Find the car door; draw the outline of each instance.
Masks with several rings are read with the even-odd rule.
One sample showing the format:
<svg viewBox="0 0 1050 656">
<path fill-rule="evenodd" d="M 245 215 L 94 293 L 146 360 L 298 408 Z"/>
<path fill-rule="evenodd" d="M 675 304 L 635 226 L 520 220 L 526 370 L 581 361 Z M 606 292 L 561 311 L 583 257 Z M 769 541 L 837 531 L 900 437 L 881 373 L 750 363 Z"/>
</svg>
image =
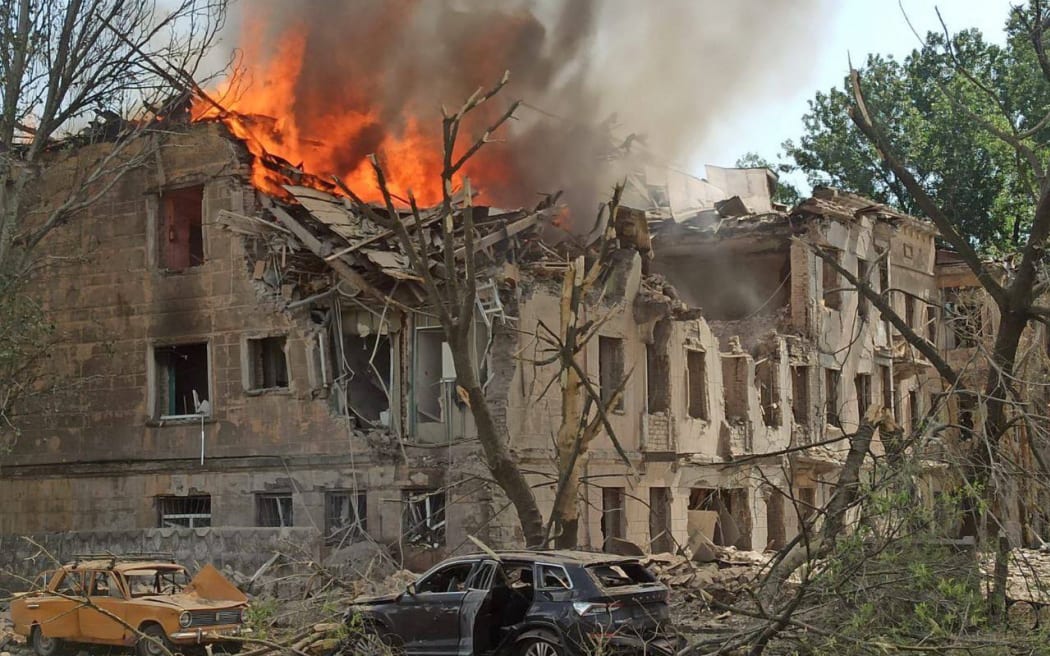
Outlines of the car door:
<svg viewBox="0 0 1050 656">
<path fill-rule="evenodd" d="M 492 586 L 496 575 L 498 564 L 495 560 L 483 560 L 475 567 L 467 584 L 467 590 L 461 603 L 459 619 L 460 623 L 459 641 L 457 655 L 466 656 L 490 652 L 496 645 L 499 637 L 499 625 L 494 615 Z"/>
<path fill-rule="evenodd" d="M 82 573 L 75 571 L 64 571 L 56 579 L 48 592 L 26 599 L 26 611 L 30 623 L 37 623 L 44 636 L 76 641 L 79 637 L 79 625 L 77 609 L 80 605 L 84 590 Z"/>
<path fill-rule="evenodd" d="M 125 627 L 123 623 L 125 612 L 124 592 L 114 574 L 107 571 L 85 572 L 85 581 L 88 603 L 83 605 L 77 610 L 82 638 L 85 642 L 108 644 L 121 644 L 125 636 Z"/>
<path fill-rule="evenodd" d="M 460 634 L 459 610 L 467 591 L 466 584 L 477 560 L 458 561 L 438 566 L 426 574 L 400 597 L 396 610 L 390 616 L 394 626 L 394 632 L 402 639 L 406 653 L 431 656 L 450 656 L 458 653 Z"/>
</svg>

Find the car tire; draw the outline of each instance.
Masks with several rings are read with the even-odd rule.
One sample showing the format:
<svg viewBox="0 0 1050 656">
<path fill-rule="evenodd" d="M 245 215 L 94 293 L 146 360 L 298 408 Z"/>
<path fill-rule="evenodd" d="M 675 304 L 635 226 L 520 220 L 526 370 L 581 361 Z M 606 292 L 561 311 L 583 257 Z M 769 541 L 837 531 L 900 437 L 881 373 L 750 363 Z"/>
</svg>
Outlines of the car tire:
<svg viewBox="0 0 1050 656">
<path fill-rule="evenodd" d="M 539 636 L 527 638 L 520 643 L 518 651 L 518 656 L 564 656 L 565 652 L 560 644 L 555 637 Z"/>
<path fill-rule="evenodd" d="M 66 642 L 57 638 L 51 638 L 44 636 L 39 626 L 34 626 L 31 635 L 31 645 L 34 652 L 37 656 L 62 656 L 70 651 Z"/>
<path fill-rule="evenodd" d="M 136 644 L 135 649 L 137 656 L 168 656 L 177 653 L 176 647 L 171 643 L 162 627 L 155 624 L 151 624 L 141 629 L 141 634 Z"/>
</svg>

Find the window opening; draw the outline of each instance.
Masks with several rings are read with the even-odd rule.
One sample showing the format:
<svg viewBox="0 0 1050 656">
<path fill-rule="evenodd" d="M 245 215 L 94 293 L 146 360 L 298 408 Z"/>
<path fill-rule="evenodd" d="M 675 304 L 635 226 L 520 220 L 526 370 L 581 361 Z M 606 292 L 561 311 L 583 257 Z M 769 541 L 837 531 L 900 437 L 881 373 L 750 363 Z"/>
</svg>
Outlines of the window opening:
<svg viewBox="0 0 1050 656">
<path fill-rule="evenodd" d="M 174 190 L 169 190 L 162 193 L 160 198 L 161 226 L 159 241 L 161 248 L 161 262 L 165 269 L 176 271 L 198 266 L 204 263 L 202 218 L 203 210 L 203 185 Z"/>
<path fill-rule="evenodd" d="M 809 421 L 810 407 L 809 378 L 809 366 L 799 365 L 791 367 L 792 375 L 792 406 L 794 421 L 803 426 L 807 425 Z"/>
<path fill-rule="evenodd" d="M 840 426 L 839 407 L 839 397 L 840 371 L 826 367 L 825 372 L 826 421 L 826 423 L 832 426 Z"/>
<path fill-rule="evenodd" d="M 343 353 L 348 371 L 345 385 L 347 406 L 352 409 L 353 413 L 368 421 L 379 422 L 383 418 L 389 416 L 390 404 L 389 394 L 392 382 L 392 349 L 390 337 L 385 335 L 373 335 L 365 337 L 349 334 L 344 336 L 344 346 Z M 432 382 L 435 390 L 440 391 L 440 379 Z M 427 406 L 431 412 L 435 409 L 432 404 Z M 437 408 L 440 413 L 440 403 Z"/>
<path fill-rule="evenodd" d="M 602 404 L 607 407 L 610 401 L 622 382 L 624 375 L 624 339 L 604 336 L 599 336 L 599 373 L 600 393 Z M 624 396 L 622 392 L 612 408 L 613 411 L 622 411 L 624 407 Z"/>
<path fill-rule="evenodd" d="M 652 553 L 669 553 L 674 551 L 674 543 L 671 528 L 671 504 L 670 489 L 666 487 L 650 487 L 649 492 L 649 515 L 650 549 Z"/>
<path fill-rule="evenodd" d="M 355 495 L 352 491 L 332 491 L 325 494 L 325 544 L 330 545 L 340 545 L 364 538 L 367 531 L 367 497 L 365 492 L 359 492 Z"/>
<path fill-rule="evenodd" d="M 688 509 L 692 512 L 706 513 L 710 518 L 705 522 L 712 532 L 707 537 L 717 546 L 733 546 L 744 549 L 751 549 L 750 524 L 750 512 L 748 506 L 748 494 L 746 489 L 738 488 L 691 488 Z"/>
<path fill-rule="evenodd" d="M 868 318 L 870 307 L 870 302 L 865 294 L 858 287 L 857 291 L 858 301 L 858 314 L 862 320 Z M 867 260 L 858 259 L 858 279 L 864 285 L 870 286 L 871 282 L 869 279 L 870 271 L 870 264 Z"/>
<path fill-rule="evenodd" d="M 256 503 L 257 525 L 261 527 L 293 527 L 293 514 L 292 493 L 268 493 L 256 495 Z"/>
<path fill-rule="evenodd" d="M 756 365 L 756 371 L 755 376 L 762 408 L 764 424 L 768 427 L 780 427 L 780 388 L 777 376 L 779 361 L 767 358 Z"/>
<path fill-rule="evenodd" d="M 444 545 L 446 524 L 445 513 L 445 493 L 441 491 L 420 489 L 403 491 L 403 517 L 402 528 L 406 541 L 412 544 L 419 544 L 435 547 Z"/>
<path fill-rule="evenodd" d="M 250 364 L 249 389 L 253 390 L 276 389 L 288 388 L 289 380 L 285 350 L 286 336 L 275 336 L 263 338 L 247 340 Z"/>
<path fill-rule="evenodd" d="M 686 350 L 687 362 L 688 406 L 688 412 L 690 417 L 707 420 L 709 418 L 707 396 L 706 352 L 698 350 Z"/>
<path fill-rule="evenodd" d="M 171 527 L 199 528 L 211 527 L 211 495 L 195 495 L 193 496 L 162 496 L 157 498 L 158 518 L 158 527 L 162 528 Z"/>
<path fill-rule="evenodd" d="M 602 489 L 602 506 L 601 531 L 603 538 L 603 548 L 608 548 L 612 539 L 626 539 L 625 489 L 621 487 L 607 487 Z"/>
<path fill-rule="evenodd" d="M 454 380 L 455 376 L 451 358 L 451 352 L 441 329 L 428 328 L 416 330 L 415 373 L 413 384 L 416 412 L 416 421 L 420 423 L 439 423 L 444 421 L 443 408 L 443 380 Z"/>
<path fill-rule="evenodd" d="M 671 333 L 671 323 L 665 319 L 656 323 L 653 334 L 653 343 L 646 346 L 646 369 L 647 403 L 648 412 L 652 414 L 666 412 L 670 407 L 670 366 L 669 345 Z"/>
<path fill-rule="evenodd" d="M 154 349 L 157 379 L 157 415 L 161 418 L 210 414 L 209 393 L 209 382 L 210 378 L 207 343 L 178 345 L 158 347 Z"/>
<path fill-rule="evenodd" d="M 841 309 L 841 293 L 840 289 L 841 285 L 839 273 L 831 263 L 840 264 L 841 254 L 838 249 L 828 248 L 824 250 L 826 258 L 822 258 L 822 272 L 823 294 L 825 306 L 830 309 L 837 310 Z"/>
<path fill-rule="evenodd" d="M 880 364 L 879 368 L 881 391 L 881 402 L 884 409 L 889 410 L 894 407 L 893 400 L 893 391 L 891 371 L 889 366 Z"/>
<path fill-rule="evenodd" d="M 872 398 L 871 387 L 872 389 L 871 375 L 867 374 L 859 374 L 855 376 L 854 383 L 858 406 L 858 421 L 862 420 L 872 403 Z"/>
</svg>

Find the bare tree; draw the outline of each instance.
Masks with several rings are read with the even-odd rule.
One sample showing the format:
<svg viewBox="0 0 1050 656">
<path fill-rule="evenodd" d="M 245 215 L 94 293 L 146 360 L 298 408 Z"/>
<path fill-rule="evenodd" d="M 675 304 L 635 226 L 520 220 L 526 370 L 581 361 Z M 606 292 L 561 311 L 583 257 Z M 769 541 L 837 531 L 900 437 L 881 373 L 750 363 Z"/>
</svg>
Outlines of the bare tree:
<svg viewBox="0 0 1050 656">
<path fill-rule="evenodd" d="M 226 0 L 180 0 L 166 6 L 151 0 L 13 0 L 0 6 L 0 265 L 0 391 L 0 435 L 14 432 L 8 416 L 16 400 L 38 387 L 32 364 L 42 355 L 41 347 L 50 331 L 36 307 L 21 294 L 36 267 L 48 264 L 46 240 L 57 228 L 74 220 L 100 198 L 129 171 L 152 159 L 151 134 L 157 123 L 183 107 L 194 87 L 193 79 L 226 19 Z M 74 167 L 64 160 L 66 147 L 105 142 L 107 146 L 92 158 L 80 157 Z M 61 177 L 61 184 L 43 196 L 39 187 L 43 181 Z"/>
</svg>

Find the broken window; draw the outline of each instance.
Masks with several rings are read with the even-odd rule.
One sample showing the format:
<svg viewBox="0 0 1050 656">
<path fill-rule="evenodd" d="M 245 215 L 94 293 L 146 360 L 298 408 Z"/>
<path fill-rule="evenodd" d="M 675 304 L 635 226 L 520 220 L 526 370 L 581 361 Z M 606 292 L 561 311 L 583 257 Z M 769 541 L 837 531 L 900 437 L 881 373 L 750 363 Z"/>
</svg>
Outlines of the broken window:
<svg viewBox="0 0 1050 656">
<path fill-rule="evenodd" d="M 623 339 L 603 336 L 599 336 L 599 372 L 600 394 L 603 406 L 609 407 L 609 403 L 623 381 L 624 373 L 624 346 Z M 615 411 L 622 411 L 625 405 L 622 392 L 611 409 Z"/>
<path fill-rule="evenodd" d="M 158 527 L 162 528 L 175 527 L 198 528 L 211 527 L 211 495 L 195 495 L 193 496 L 165 496 L 157 497 L 158 521 Z"/>
<path fill-rule="evenodd" d="M 807 521 L 813 516 L 816 511 L 816 488 L 811 486 L 798 487 L 797 502 L 797 511 L 800 518 L 803 522 Z"/>
<path fill-rule="evenodd" d="M 285 351 L 286 337 L 282 336 L 247 339 L 248 359 L 248 390 L 286 389 L 289 385 L 289 378 Z"/>
<path fill-rule="evenodd" d="M 915 329 L 915 299 L 909 296 L 904 296 L 905 312 L 905 324 L 910 328 Z"/>
<path fill-rule="evenodd" d="M 862 420 L 872 403 L 872 386 L 871 375 L 867 374 L 857 374 L 854 379 L 855 389 L 858 405 L 858 419 Z"/>
<path fill-rule="evenodd" d="M 686 349 L 687 363 L 688 411 L 690 417 L 707 420 L 709 418 L 707 392 L 706 351 Z"/>
<path fill-rule="evenodd" d="M 870 307 L 870 302 L 865 294 L 858 288 L 857 292 L 858 298 L 858 315 L 862 320 L 868 318 Z M 857 275 L 860 282 L 864 285 L 870 286 L 871 282 L 869 279 L 870 271 L 870 264 L 867 260 L 858 259 L 858 271 Z"/>
<path fill-rule="evenodd" d="M 423 545 L 431 547 L 438 547 L 445 544 L 445 493 L 440 491 L 421 489 L 403 491 L 402 499 L 403 503 L 403 512 L 402 531 L 406 541 L 412 544 Z"/>
<path fill-rule="evenodd" d="M 154 354 L 156 381 L 156 416 L 161 419 L 166 418 L 203 415 L 210 415 L 209 390 L 210 378 L 207 343 L 197 343 L 155 347 Z"/>
<path fill-rule="evenodd" d="M 767 358 L 756 365 L 755 377 L 759 392 L 763 415 L 764 424 L 769 427 L 780 427 L 780 389 L 778 377 L 778 361 L 771 358 Z"/>
<path fill-rule="evenodd" d="M 744 357 L 734 356 L 723 356 L 722 360 L 723 382 L 723 391 L 724 395 L 726 419 L 731 422 L 741 423 L 747 420 L 748 408 L 747 363 Z"/>
<path fill-rule="evenodd" d="M 204 261 L 202 220 L 203 208 L 203 185 L 174 190 L 169 190 L 162 193 L 160 199 L 161 228 L 159 232 L 160 260 L 165 269 L 177 271 L 201 265 Z"/>
<path fill-rule="evenodd" d="M 455 381 L 455 375 L 451 357 L 451 352 L 441 329 L 428 328 L 415 330 L 415 375 L 413 379 L 413 386 L 416 411 L 416 421 L 420 423 L 445 421 L 442 410 L 446 403 L 444 396 L 446 386 L 443 381 Z"/>
<path fill-rule="evenodd" d="M 889 366 L 885 365 L 879 365 L 882 405 L 885 410 L 894 409 L 893 396 L 893 392 L 891 370 Z"/>
<path fill-rule="evenodd" d="M 363 492 L 355 493 L 351 491 L 331 491 L 325 493 L 325 544 L 330 545 L 343 545 L 366 536 L 367 526 L 367 495 Z"/>
<path fill-rule="evenodd" d="M 691 488 L 688 510 L 703 513 L 707 516 L 698 518 L 703 530 L 715 545 L 724 546 L 732 546 L 743 549 L 751 549 L 750 524 L 750 515 L 747 490 L 740 488 Z"/>
<path fill-rule="evenodd" d="M 821 259 L 823 268 L 822 269 L 823 295 L 825 306 L 831 309 L 837 310 L 841 309 L 841 285 L 840 276 L 834 265 L 840 263 L 841 253 L 838 249 L 830 248 L 824 249 L 825 258 Z"/>
<path fill-rule="evenodd" d="M 648 412 L 652 414 L 666 412 L 670 407 L 670 359 L 668 347 L 670 339 L 671 325 L 668 320 L 661 320 L 654 326 L 653 343 L 646 346 L 646 370 L 647 404 Z"/>
<path fill-rule="evenodd" d="M 803 426 L 807 425 L 809 421 L 810 405 L 809 376 L 809 366 L 799 365 L 791 367 L 792 377 L 792 406 L 794 421 Z"/>
<path fill-rule="evenodd" d="M 908 396 L 910 419 L 910 426 L 913 431 L 918 428 L 920 419 L 919 396 L 916 389 L 914 389 L 908 392 Z"/>
<path fill-rule="evenodd" d="M 932 345 L 936 346 L 937 340 L 936 306 L 927 303 L 925 306 L 925 311 L 926 333 L 927 339 Z"/>
<path fill-rule="evenodd" d="M 664 487 L 650 487 L 649 492 L 649 519 L 650 549 L 651 553 L 670 553 L 674 551 L 674 542 L 671 530 L 671 505 L 670 488 Z"/>
<path fill-rule="evenodd" d="M 972 291 L 961 288 L 946 288 L 944 292 L 944 319 L 947 329 L 945 349 L 961 348 L 971 348 L 976 346 L 981 323 L 980 307 Z"/>
<path fill-rule="evenodd" d="M 626 539 L 625 489 L 621 487 L 604 487 L 602 491 L 602 503 L 601 532 L 603 539 L 603 549 L 608 549 L 611 539 Z"/>
<path fill-rule="evenodd" d="M 825 368 L 825 404 L 826 424 L 833 426 L 840 426 L 839 407 L 839 397 L 840 371 L 835 369 Z"/>
<path fill-rule="evenodd" d="M 345 362 L 347 379 L 345 383 L 346 401 L 353 414 L 371 422 L 377 422 L 385 425 L 389 423 L 390 397 L 393 355 L 390 337 L 383 335 L 373 335 L 366 337 L 355 335 L 345 335 L 343 342 L 343 358 Z M 435 409 L 432 403 L 425 408 L 432 413 Z M 426 344 L 425 348 L 434 348 L 434 344 Z M 441 384 L 437 383 L 435 389 L 439 388 Z M 431 331 L 428 335 L 436 334 Z"/>
<path fill-rule="evenodd" d="M 291 491 L 281 493 L 261 493 L 255 495 L 256 507 L 256 525 L 262 527 L 293 527 L 293 508 Z"/>
</svg>

